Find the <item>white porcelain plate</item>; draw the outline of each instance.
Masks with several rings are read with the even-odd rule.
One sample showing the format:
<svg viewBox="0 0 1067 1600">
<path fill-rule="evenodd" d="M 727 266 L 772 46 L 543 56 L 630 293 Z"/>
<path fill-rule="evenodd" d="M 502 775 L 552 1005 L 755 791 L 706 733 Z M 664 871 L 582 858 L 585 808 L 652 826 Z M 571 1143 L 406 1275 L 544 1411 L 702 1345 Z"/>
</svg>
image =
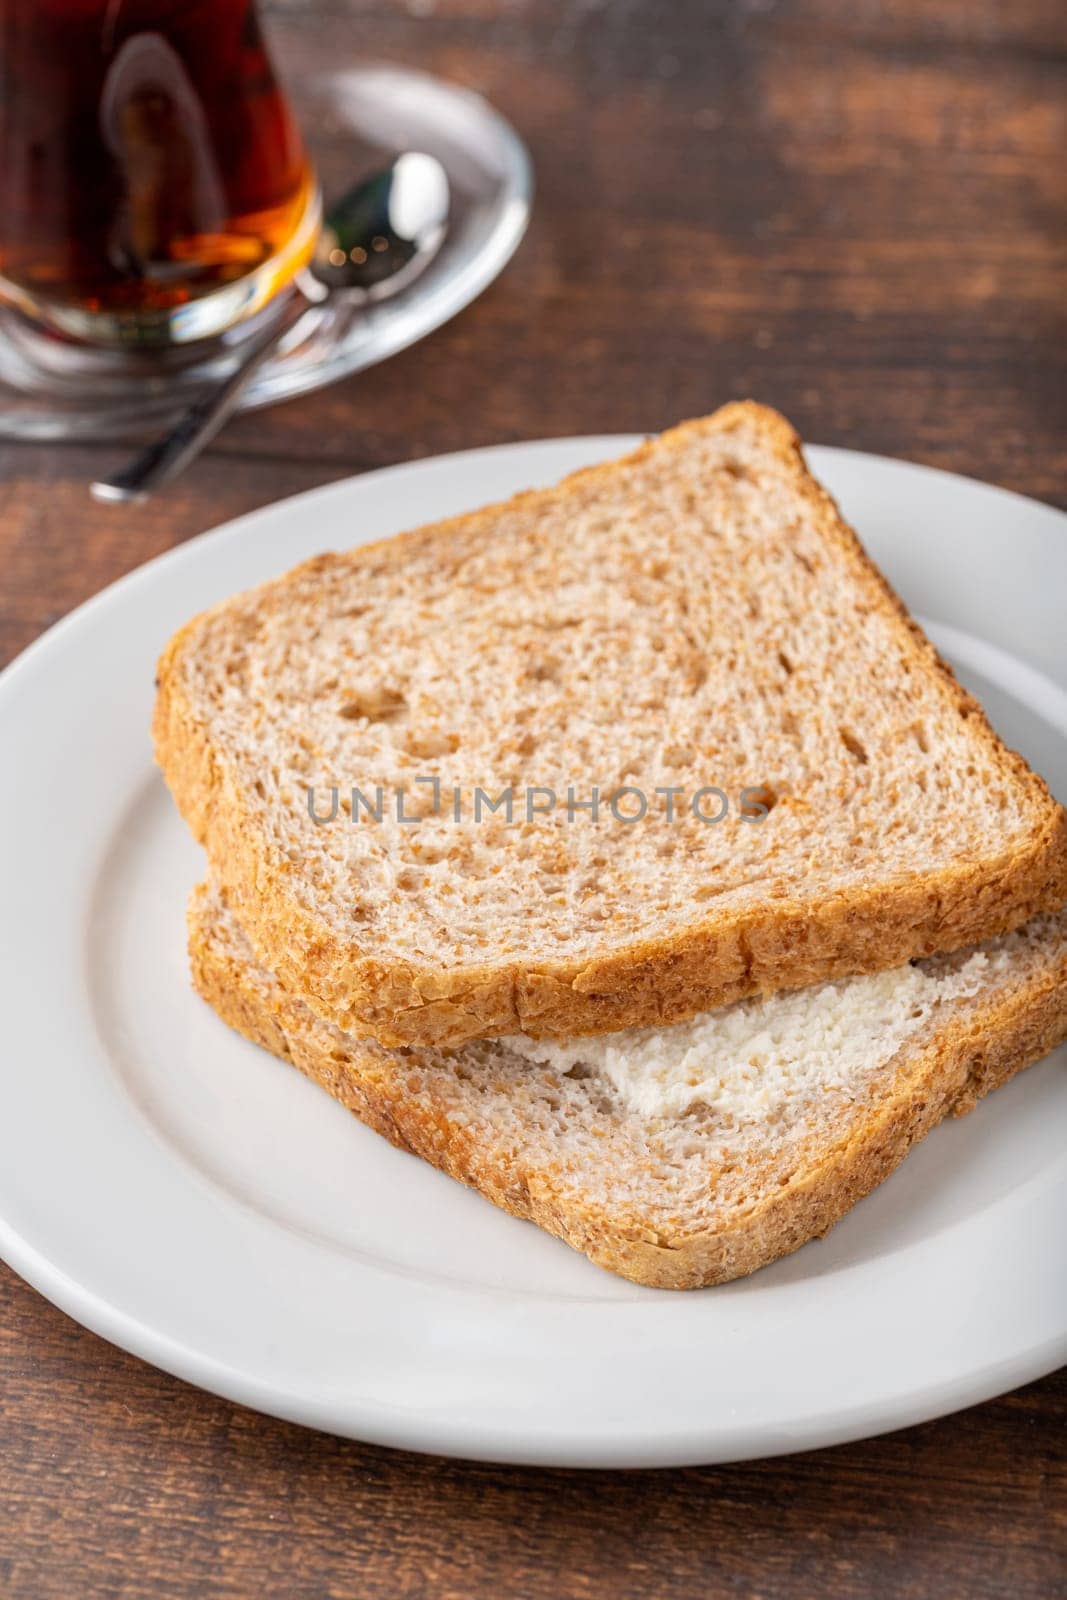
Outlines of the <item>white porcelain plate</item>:
<svg viewBox="0 0 1067 1600">
<path fill-rule="evenodd" d="M 966 1118 L 942 1127 L 825 1239 L 742 1282 L 704 1292 L 666 1293 L 631 1287 L 380 1140 L 294 1071 L 231 1034 L 189 988 L 183 906 L 203 866 L 153 767 L 148 736 L 155 655 L 172 630 L 195 611 L 312 553 L 465 509 L 620 451 L 630 439 L 594 438 L 505 446 L 378 472 L 276 505 L 196 541 L 130 575 L 57 626 L 0 677 L 0 1015 L 0 1253 L 43 1294 L 104 1337 L 205 1388 L 276 1415 L 386 1445 L 503 1461 L 612 1466 L 714 1462 L 820 1446 L 931 1418 L 1048 1372 L 1067 1355 L 1067 1084 L 1063 1054 L 1033 1068 Z M 1006 493 L 911 465 L 825 448 L 810 457 L 885 570 L 1007 735 L 1067 797 L 1067 516 Z"/>
</svg>

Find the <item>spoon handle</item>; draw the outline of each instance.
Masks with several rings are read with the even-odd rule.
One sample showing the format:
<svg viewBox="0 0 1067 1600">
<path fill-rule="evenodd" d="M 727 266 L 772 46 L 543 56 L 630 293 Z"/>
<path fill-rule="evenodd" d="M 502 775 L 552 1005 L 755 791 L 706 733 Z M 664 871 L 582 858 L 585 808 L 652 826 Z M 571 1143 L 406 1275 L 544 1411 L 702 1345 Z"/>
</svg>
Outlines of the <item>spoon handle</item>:
<svg viewBox="0 0 1067 1600">
<path fill-rule="evenodd" d="M 93 482 L 89 488 L 94 499 L 113 503 L 141 501 L 180 472 L 196 457 L 227 420 L 255 372 L 309 309 L 307 299 L 297 290 L 292 293 L 276 319 L 242 344 L 236 367 L 221 382 L 193 403 L 167 432 L 148 444 L 123 468 L 110 477 Z"/>
</svg>

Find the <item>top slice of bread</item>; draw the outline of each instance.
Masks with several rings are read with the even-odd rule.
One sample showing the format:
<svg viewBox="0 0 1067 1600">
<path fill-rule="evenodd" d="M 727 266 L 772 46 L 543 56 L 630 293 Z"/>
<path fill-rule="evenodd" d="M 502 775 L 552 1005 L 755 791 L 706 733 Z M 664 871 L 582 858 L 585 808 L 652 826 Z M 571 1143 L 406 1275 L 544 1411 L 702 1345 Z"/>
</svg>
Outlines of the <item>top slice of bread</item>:
<svg viewBox="0 0 1067 1600">
<path fill-rule="evenodd" d="M 160 766 L 260 960 L 329 1023 L 388 1044 L 454 1042 L 509 1033 L 572 1036 L 667 1022 L 756 994 L 884 968 L 993 937 L 1067 900 L 1067 816 L 1024 762 L 1006 749 L 872 565 L 830 499 L 808 473 L 796 434 L 777 413 L 743 402 L 672 430 L 627 457 L 485 510 L 307 563 L 192 620 L 162 655 L 154 729 Z M 696 816 L 691 797 L 713 785 L 727 797 L 728 816 L 714 824 Z M 476 788 L 495 801 L 510 786 L 516 809 L 472 815 Z M 532 789 L 555 791 L 556 809 L 525 812 Z M 757 793 L 762 821 L 740 814 L 741 789 Z M 565 805 L 589 801 L 597 788 L 600 814 Z M 715 816 L 722 803 L 705 795 L 699 809 Z"/>
</svg>

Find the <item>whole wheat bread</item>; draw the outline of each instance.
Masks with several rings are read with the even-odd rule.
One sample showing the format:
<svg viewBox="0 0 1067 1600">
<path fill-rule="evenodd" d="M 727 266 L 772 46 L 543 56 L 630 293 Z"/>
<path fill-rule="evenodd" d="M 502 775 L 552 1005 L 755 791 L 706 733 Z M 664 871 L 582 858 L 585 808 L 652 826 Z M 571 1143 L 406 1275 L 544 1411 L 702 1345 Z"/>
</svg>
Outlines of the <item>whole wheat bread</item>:
<svg viewBox="0 0 1067 1600">
<path fill-rule="evenodd" d="M 330 1023 L 388 1044 L 448 1043 L 515 1032 L 566 1037 L 674 1020 L 742 997 L 885 968 L 1002 933 L 1067 899 L 1067 817 L 1020 758 L 1008 752 L 886 585 L 805 465 L 795 433 L 778 414 L 745 402 L 673 430 L 624 459 L 477 513 L 313 562 L 195 618 L 163 653 L 154 730 L 162 770 L 261 960 Z M 471 815 L 476 788 L 495 799 L 551 787 L 561 802 L 552 813 Z M 728 796 L 729 816 L 714 826 L 696 816 L 691 798 L 709 785 Z M 643 822 L 620 822 L 607 810 L 638 811 L 625 787 L 653 801 Z M 562 804 L 568 786 L 584 804 L 600 789 L 600 817 Z M 313 821 L 307 793 L 322 815 L 335 788 L 341 800 L 333 822 Z M 754 791 L 757 821 L 742 813 L 741 790 Z M 395 820 L 397 794 L 418 822 Z M 468 808 L 454 821 L 453 788 Z"/>
<path fill-rule="evenodd" d="M 936 957 L 898 973 L 845 980 L 802 993 L 742 1002 L 716 1017 L 677 1026 L 695 1042 L 700 1063 L 682 1100 L 651 1117 L 639 1108 L 649 1080 L 649 1057 L 675 1028 L 561 1044 L 519 1040 L 474 1042 L 453 1053 L 430 1047 L 392 1050 L 349 1036 L 319 1018 L 257 961 L 238 924 L 215 890 L 205 886 L 193 895 L 188 923 L 195 986 L 230 1026 L 294 1064 L 395 1145 L 421 1156 L 515 1215 L 536 1222 L 603 1266 L 643 1284 L 679 1288 L 714 1284 L 744 1275 L 823 1233 L 881 1181 L 945 1114 L 969 1111 L 977 1099 L 1053 1048 L 1067 1033 L 1067 914 L 1044 918 L 973 952 Z M 611 1067 L 610 1049 L 637 1066 L 632 1082 Z"/>
</svg>

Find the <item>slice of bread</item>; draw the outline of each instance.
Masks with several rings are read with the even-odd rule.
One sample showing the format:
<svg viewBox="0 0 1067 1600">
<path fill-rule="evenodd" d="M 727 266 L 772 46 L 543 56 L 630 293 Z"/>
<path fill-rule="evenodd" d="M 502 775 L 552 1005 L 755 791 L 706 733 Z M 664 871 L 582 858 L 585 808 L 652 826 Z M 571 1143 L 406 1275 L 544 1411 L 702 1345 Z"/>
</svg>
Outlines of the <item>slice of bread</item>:
<svg viewBox="0 0 1067 1600">
<path fill-rule="evenodd" d="M 643 1284 L 676 1288 L 710 1285 L 745 1275 L 823 1233 L 894 1169 L 913 1145 L 949 1113 L 963 1112 L 1067 1036 L 1067 913 L 1038 920 L 973 952 L 937 957 L 904 969 L 736 1005 L 728 1011 L 670 1028 L 562 1044 L 517 1040 L 479 1041 L 449 1053 L 434 1047 L 392 1050 L 349 1036 L 318 1018 L 257 962 L 236 920 L 213 888 L 195 891 L 188 918 L 195 987 L 231 1027 L 294 1064 L 395 1145 L 421 1156 L 515 1215 L 534 1221 L 605 1267 Z"/>
<path fill-rule="evenodd" d="M 566 1037 L 672 1021 L 743 997 L 891 967 L 1007 931 L 1067 900 L 1067 819 L 1042 782 L 1003 746 L 875 570 L 831 501 L 808 474 L 795 433 L 778 414 L 746 402 L 677 428 L 620 461 L 580 473 L 556 487 L 341 555 L 326 555 L 192 620 L 163 653 L 154 728 L 159 764 L 260 959 L 329 1022 L 388 1044 L 454 1042 L 515 1032 Z M 515 809 L 473 815 L 478 789 L 495 802 L 510 787 Z"/>
</svg>

